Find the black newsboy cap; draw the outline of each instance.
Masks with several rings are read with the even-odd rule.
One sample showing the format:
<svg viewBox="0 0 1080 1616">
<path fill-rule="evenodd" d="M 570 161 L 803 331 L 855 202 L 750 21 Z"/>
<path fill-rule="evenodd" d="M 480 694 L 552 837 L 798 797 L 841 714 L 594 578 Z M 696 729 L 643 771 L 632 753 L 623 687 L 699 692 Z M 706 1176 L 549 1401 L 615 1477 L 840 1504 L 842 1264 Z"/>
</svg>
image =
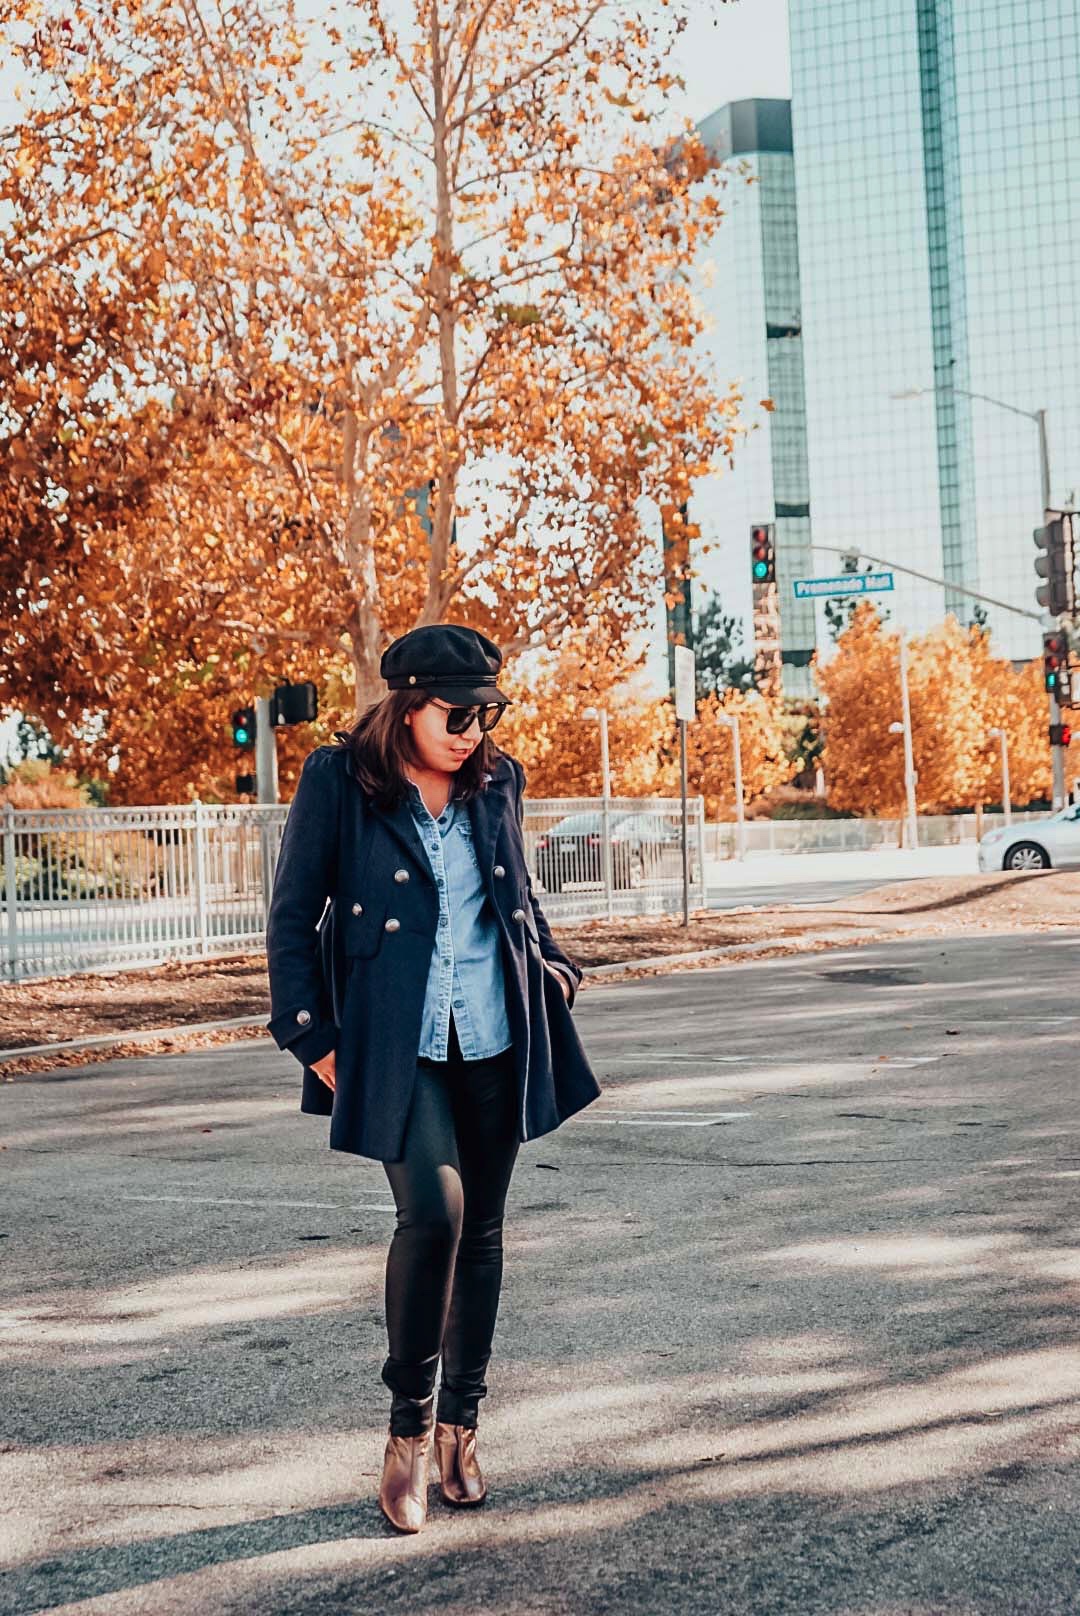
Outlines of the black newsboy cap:
<svg viewBox="0 0 1080 1616">
<path fill-rule="evenodd" d="M 416 688 L 451 704 L 464 706 L 508 702 L 509 698 L 499 690 L 495 681 L 502 664 L 502 652 L 492 641 L 477 631 L 458 624 L 433 624 L 414 629 L 396 639 L 382 655 L 380 673 L 391 690 Z"/>
</svg>

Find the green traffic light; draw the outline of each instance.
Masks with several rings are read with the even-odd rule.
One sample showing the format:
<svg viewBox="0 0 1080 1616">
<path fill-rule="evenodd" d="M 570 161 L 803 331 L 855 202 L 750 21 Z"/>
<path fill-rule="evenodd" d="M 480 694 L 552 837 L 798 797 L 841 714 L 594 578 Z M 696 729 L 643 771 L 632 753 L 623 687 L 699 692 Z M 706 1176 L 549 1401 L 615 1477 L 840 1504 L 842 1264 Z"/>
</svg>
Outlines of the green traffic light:
<svg viewBox="0 0 1080 1616">
<path fill-rule="evenodd" d="M 243 727 L 238 727 L 234 733 L 234 738 L 237 744 L 243 746 L 247 744 L 249 739 L 249 733 L 247 729 Z"/>
<path fill-rule="evenodd" d="M 764 561 L 756 561 L 753 566 L 753 576 L 756 581 L 762 581 L 766 579 L 768 574 L 768 564 Z"/>
</svg>

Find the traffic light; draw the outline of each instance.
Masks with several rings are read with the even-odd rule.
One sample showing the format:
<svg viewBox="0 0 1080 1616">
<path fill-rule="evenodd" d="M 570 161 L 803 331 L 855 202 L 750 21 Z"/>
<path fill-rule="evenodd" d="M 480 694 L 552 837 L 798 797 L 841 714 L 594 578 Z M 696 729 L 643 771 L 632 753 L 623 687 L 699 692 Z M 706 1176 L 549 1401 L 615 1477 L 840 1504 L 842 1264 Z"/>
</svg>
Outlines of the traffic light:
<svg viewBox="0 0 1080 1616">
<path fill-rule="evenodd" d="M 1049 729 L 1049 737 L 1051 746 L 1059 745 L 1066 748 L 1070 745 L 1072 736 L 1071 726 L 1064 723 L 1059 724 L 1050 724 Z"/>
<path fill-rule="evenodd" d="M 1059 629 L 1043 633 L 1044 686 L 1047 692 L 1056 697 L 1060 705 L 1066 706 L 1071 704 L 1071 687 L 1068 663 L 1069 643 L 1067 634 Z"/>
<path fill-rule="evenodd" d="M 317 687 L 312 681 L 297 683 L 286 683 L 275 688 L 271 701 L 271 723 L 275 726 L 313 721 L 317 716 Z"/>
<path fill-rule="evenodd" d="M 1076 606 L 1074 520 L 1072 514 L 1047 511 L 1048 522 L 1045 526 L 1034 530 L 1033 536 L 1036 547 L 1040 552 L 1035 559 L 1035 569 L 1039 577 L 1047 581 L 1036 589 L 1037 603 L 1053 617 L 1075 612 Z"/>
<path fill-rule="evenodd" d="M 249 749 L 253 748 L 255 744 L 256 720 L 254 707 L 246 707 L 234 711 L 231 718 L 233 742 L 238 748 Z"/>
<path fill-rule="evenodd" d="M 751 527 L 751 562 L 752 580 L 755 585 L 772 583 L 776 581 L 775 554 L 775 528 L 773 524 L 759 524 Z"/>
</svg>

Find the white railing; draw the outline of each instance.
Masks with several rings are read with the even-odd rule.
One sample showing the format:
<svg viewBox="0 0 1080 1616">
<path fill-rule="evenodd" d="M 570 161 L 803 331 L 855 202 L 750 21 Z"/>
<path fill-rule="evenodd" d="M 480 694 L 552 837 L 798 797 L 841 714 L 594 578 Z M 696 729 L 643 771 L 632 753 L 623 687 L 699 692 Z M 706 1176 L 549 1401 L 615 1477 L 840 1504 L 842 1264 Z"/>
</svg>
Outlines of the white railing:
<svg viewBox="0 0 1080 1616">
<path fill-rule="evenodd" d="M 3 811 L 0 877 L 0 976 L 8 980 L 260 950 L 264 942 L 266 916 L 287 805 L 191 805 L 158 807 Z M 526 848 L 536 890 L 551 920 L 662 912 L 682 905 L 680 803 L 665 799 L 527 801 L 525 823 Z M 701 800 L 690 801 L 691 904 L 704 904 L 705 830 Z"/>
<path fill-rule="evenodd" d="M 900 848 L 902 825 L 901 819 L 855 818 L 849 819 L 793 820 L 748 820 L 744 827 L 744 850 L 747 854 L 861 851 Z M 979 832 L 975 815 L 920 816 L 918 823 L 919 846 L 926 847 L 975 843 L 979 835 L 1004 824 L 1003 813 L 983 813 Z M 708 824 L 705 829 L 706 856 L 710 861 L 734 858 L 737 848 L 737 828 L 733 821 Z M 1045 818 L 1046 812 L 1013 812 L 1013 823 Z"/>
</svg>

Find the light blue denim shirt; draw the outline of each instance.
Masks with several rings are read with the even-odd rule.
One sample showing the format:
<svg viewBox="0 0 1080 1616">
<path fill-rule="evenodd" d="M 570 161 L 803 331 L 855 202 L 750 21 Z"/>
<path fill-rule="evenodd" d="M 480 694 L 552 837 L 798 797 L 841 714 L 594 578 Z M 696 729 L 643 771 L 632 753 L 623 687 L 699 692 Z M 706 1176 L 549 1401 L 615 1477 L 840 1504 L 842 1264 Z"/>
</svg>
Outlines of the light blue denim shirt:
<svg viewBox="0 0 1080 1616">
<path fill-rule="evenodd" d="M 510 1047 L 512 1041 L 507 1014 L 501 940 L 497 919 L 487 895 L 473 845 L 472 826 L 466 806 L 452 797 L 437 821 L 430 813 L 415 782 L 410 782 L 410 806 L 435 878 L 439 899 L 439 924 L 429 972 L 418 1053 L 423 1058 L 446 1061 L 451 1007 L 463 1057 L 484 1060 Z"/>
</svg>

